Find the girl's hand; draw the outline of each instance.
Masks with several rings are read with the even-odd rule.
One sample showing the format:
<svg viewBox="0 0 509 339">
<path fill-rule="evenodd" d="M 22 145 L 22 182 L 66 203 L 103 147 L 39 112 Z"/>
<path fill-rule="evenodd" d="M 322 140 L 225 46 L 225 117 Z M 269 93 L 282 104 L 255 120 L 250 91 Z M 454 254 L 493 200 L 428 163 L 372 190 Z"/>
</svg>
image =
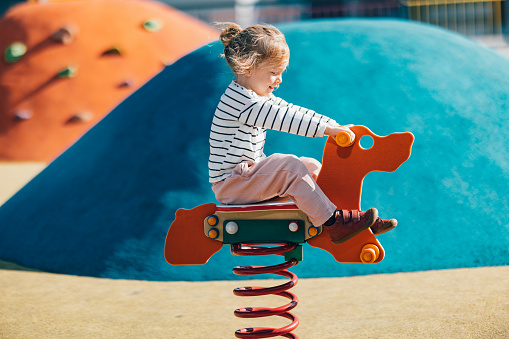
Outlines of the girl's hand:
<svg viewBox="0 0 509 339">
<path fill-rule="evenodd" d="M 334 125 L 334 126 L 327 125 L 324 134 L 326 135 L 334 137 L 340 132 L 344 131 L 352 133 L 354 133 L 348 128 L 354 126 L 351 124 L 347 125 L 343 125 L 345 126 L 338 125 Z"/>
</svg>

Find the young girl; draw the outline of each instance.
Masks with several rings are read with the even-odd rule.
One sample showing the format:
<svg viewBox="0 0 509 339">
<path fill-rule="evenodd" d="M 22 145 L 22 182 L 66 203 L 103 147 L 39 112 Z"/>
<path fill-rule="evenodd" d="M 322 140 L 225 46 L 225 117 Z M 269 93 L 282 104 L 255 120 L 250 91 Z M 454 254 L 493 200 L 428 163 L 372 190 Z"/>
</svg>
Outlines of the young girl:
<svg viewBox="0 0 509 339">
<path fill-rule="evenodd" d="M 335 136 L 341 131 L 349 130 L 347 126 L 341 126 L 333 120 L 308 109 L 291 104 L 277 97 L 272 92 L 282 83 L 282 74 L 288 65 L 290 53 L 284 35 L 277 29 L 271 26 L 257 25 L 242 29 L 236 24 L 230 23 L 222 32 L 220 37 L 224 47 L 224 57 L 234 73 L 236 78 L 228 87 L 222 96 L 214 114 L 210 133 L 209 180 L 218 201 L 225 204 L 246 204 L 264 201 L 276 197 L 289 197 L 306 214 L 314 225 L 324 225 L 333 243 L 342 243 L 370 227 L 375 234 L 385 233 L 397 225 L 395 218 L 387 221 L 379 219 L 377 210 L 373 208 L 366 211 L 353 211 L 340 210 L 327 198 L 315 181 L 321 166 L 318 161 L 308 158 L 299 158 L 293 155 L 274 154 L 267 157 L 263 152 L 267 128 L 309 137 Z"/>
</svg>

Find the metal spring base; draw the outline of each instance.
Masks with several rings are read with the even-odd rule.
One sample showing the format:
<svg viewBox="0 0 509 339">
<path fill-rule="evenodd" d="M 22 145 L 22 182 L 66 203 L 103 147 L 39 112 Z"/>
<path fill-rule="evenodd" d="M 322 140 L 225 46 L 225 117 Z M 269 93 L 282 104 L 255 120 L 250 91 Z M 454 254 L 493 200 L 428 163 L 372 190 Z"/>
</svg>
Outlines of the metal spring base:
<svg viewBox="0 0 509 339">
<path fill-rule="evenodd" d="M 250 307 L 238 309 L 234 312 L 235 316 L 242 318 L 253 318 L 273 316 L 279 316 L 292 320 L 291 324 L 278 329 L 262 327 L 245 328 L 237 330 L 234 335 L 238 338 L 265 338 L 279 336 L 290 338 L 298 338 L 298 336 L 291 333 L 298 326 L 299 322 L 298 318 L 289 311 L 298 305 L 298 297 L 287 290 L 297 285 L 298 277 L 293 273 L 286 270 L 298 264 L 298 260 L 291 259 L 281 264 L 270 266 L 238 266 L 233 269 L 233 273 L 239 275 L 275 274 L 286 277 L 290 279 L 287 283 L 272 287 L 245 287 L 237 288 L 232 292 L 238 296 L 248 296 L 277 295 L 288 298 L 291 302 L 283 306 L 274 308 L 258 307 Z M 231 245 L 231 253 L 238 256 L 283 255 L 287 252 L 294 250 L 297 246 L 296 244 L 289 244 L 273 247 L 254 246 L 242 244 Z"/>
</svg>

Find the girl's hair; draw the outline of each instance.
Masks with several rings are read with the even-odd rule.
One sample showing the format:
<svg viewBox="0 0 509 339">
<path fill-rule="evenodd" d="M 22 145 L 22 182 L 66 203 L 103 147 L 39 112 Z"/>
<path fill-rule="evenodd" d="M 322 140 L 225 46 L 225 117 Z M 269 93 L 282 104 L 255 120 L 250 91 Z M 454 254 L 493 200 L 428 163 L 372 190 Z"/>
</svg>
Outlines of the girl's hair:
<svg viewBox="0 0 509 339">
<path fill-rule="evenodd" d="M 288 61 L 290 52 L 284 36 L 277 28 L 267 25 L 255 25 L 243 29 L 238 25 L 234 23 L 222 23 L 223 29 L 220 36 L 221 41 L 224 46 L 224 56 L 228 65 L 230 66 L 235 74 L 243 74 L 255 68 L 261 63 L 268 60 L 276 65 L 280 65 Z"/>
</svg>

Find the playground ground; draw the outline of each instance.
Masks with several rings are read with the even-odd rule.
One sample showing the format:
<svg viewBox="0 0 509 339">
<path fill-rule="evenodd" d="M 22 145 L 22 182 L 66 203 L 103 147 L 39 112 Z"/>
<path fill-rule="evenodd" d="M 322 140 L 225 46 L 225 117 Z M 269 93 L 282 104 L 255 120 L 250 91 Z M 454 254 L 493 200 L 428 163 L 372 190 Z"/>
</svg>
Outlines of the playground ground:
<svg viewBox="0 0 509 339">
<path fill-rule="evenodd" d="M 232 289 L 244 286 L 273 286 L 286 280 L 216 281 L 194 282 L 156 282 L 129 280 L 116 280 L 53 274 L 26 270 L 10 263 L 0 262 L 0 338 L 232 338 L 236 329 L 253 326 L 284 326 L 289 323 L 287 319 L 238 319 L 233 314 L 234 309 L 249 306 L 279 306 L 287 303 L 287 299 L 276 297 L 241 298 L 233 295 Z M 339 278 L 301 279 L 293 291 L 301 300 L 294 312 L 300 319 L 300 325 L 294 333 L 303 338 L 507 338 L 509 331 L 509 267 L 505 266 L 377 275 Z M 28 164 L 0 164 L 0 205 L 43 168 L 43 164 L 32 163 Z"/>
<path fill-rule="evenodd" d="M 12 265 L 2 263 L 0 271 L 0 338 L 233 338 L 235 329 L 253 326 L 284 326 L 290 322 L 286 319 L 238 319 L 233 314 L 234 309 L 249 306 L 279 306 L 285 304 L 287 299 L 275 297 L 242 298 L 232 295 L 233 288 L 247 285 L 273 286 L 275 280 L 188 282 L 156 282 L 103 279 L 14 270 Z M 339 278 L 301 279 L 293 290 L 301 300 L 294 312 L 300 319 L 300 325 L 294 333 L 304 338 L 507 338 L 509 331 L 509 267 L 484 267 L 478 268 Z"/>
</svg>

